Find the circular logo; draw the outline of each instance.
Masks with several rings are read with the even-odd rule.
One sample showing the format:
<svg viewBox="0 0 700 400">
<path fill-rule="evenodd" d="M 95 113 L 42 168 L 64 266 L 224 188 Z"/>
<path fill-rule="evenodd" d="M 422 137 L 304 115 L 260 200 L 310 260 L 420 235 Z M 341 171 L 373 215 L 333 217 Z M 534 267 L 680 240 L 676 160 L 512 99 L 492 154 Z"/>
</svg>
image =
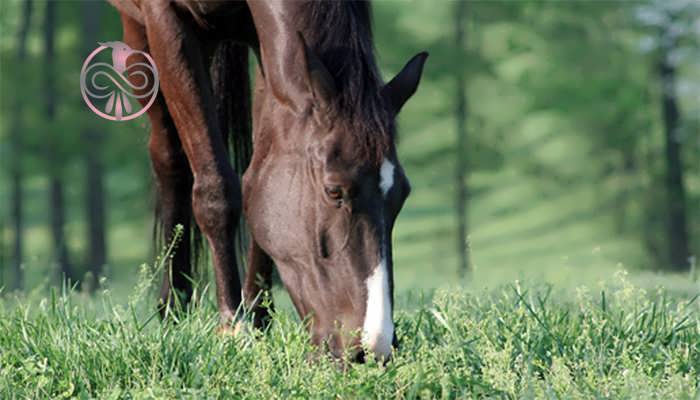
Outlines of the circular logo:
<svg viewBox="0 0 700 400">
<path fill-rule="evenodd" d="M 132 49 L 127 45 L 118 41 L 102 43 L 87 57 L 83 64 L 80 76 L 80 86 L 83 99 L 88 106 L 94 113 L 103 118 L 114 121 L 127 121 L 138 117 L 147 111 L 153 103 L 157 95 L 159 86 L 158 73 L 154 62 L 150 55 L 144 52 Z M 133 56 L 132 62 L 127 65 L 127 59 Z M 111 59 L 106 56 L 111 55 Z"/>
</svg>

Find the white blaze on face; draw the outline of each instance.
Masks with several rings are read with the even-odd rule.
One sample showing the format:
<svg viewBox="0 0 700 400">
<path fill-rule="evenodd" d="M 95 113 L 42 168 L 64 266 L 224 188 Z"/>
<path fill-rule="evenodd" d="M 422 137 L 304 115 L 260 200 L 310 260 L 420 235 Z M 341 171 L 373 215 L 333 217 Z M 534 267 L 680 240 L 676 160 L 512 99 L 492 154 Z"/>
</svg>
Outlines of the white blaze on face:
<svg viewBox="0 0 700 400">
<path fill-rule="evenodd" d="M 366 280 L 367 299 L 365 316 L 362 333 L 362 344 L 380 358 L 387 359 L 391 355 L 394 327 L 391 312 L 391 302 L 389 286 L 389 277 L 386 262 L 386 252 L 383 238 L 380 244 L 380 261 Z M 380 180 L 379 187 L 384 197 L 387 195 L 393 185 L 394 165 L 389 161 L 385 159 L 380 167 Z"/>
<path fill-rule="evenodd" d="M 394 327 L 391 312 L 391 301 L 389 291 L 388 273 L 386 263 L 383 257 L 380 263 L 366 281 L 367 289 L 367 300 L 365 317 L 362 335 L 362 342 L 365 347 L 370 350 L 378 357 L 386 359 L 391 355 Z"/>
<path fill-rule="evenodd" d="M 393 185 L 394 181 L 394 171 L 395 167 L 389 160 L 384 159 L 380 169 L 380 180 L 379 187 L 385 197 Z"/>
</svg>

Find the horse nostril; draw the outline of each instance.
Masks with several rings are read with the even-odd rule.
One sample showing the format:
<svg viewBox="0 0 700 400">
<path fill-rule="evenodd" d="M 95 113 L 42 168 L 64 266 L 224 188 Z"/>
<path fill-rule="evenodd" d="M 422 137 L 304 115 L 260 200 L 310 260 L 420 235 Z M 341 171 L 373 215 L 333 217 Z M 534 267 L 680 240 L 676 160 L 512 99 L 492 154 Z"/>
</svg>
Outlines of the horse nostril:
<svg viewBox="0 0 700 400">
<path fill-rule="evenodd" d="M 360 363 L 365 363 L 365 354 L 364 350 L 360 350 L 355 356 L 353 360 L 353 362 Z"/>
<path fill-rule="evenodd" d="M 327 240 L 327 236 L 325 232 L 324 231 L 321 235 L 320 240 L 320 249 L 322 258 L 329 258 L 330 254 L 329 252 Z"/>
</svg>

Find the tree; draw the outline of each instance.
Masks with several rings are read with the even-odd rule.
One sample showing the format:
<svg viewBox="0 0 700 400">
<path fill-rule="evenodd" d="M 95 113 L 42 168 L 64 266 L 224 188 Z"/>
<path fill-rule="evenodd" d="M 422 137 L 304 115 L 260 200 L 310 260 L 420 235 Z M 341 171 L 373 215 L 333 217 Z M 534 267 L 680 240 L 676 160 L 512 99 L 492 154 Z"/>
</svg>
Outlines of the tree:
<svg viewBox="0 0 700 400">
<path fill-rule="evenodd" d="M 104 172 L 102 148 L 103 142 L 103 133 L 85 120 L 81 135 L 84 145 L 82 149 L 85 168 L 85 192 L 86 230 L 88 245 L 87 266 L 89 277 L 86 282 L 90 291 L 94 291 L 97 287 L 106 259 L 107 249 L 106 245 Z M 102 3 L 91 1 L 81 3 L 82 25 L 82 55 L 84 60 L 92 50 L 94 45 L 94 40 L 99 30 L 99 20 Z"/>
<path fill-rule="evenodd" d="M 688 268 L 689 246 L 689 239 L 687 223 L 686 200 L 686 191 L 684 181 L 683 165 L 679 135 L 679 130 L 681 123 L 681 118 L 676 91 L 676 67 L 670 60 L 670 53 L 675 45 L 671 44 L 669 48 L 664 48 L 658 67 L 658 71 L 662 89 L 661 101 L 663 114 L 665 134 L 665 150 L 666 170 L 665 183 L 667 195 L 668 225 L 669 257 L 671 268 L 675 270 L 684 270 Z M 662 36 L 669 35 L 667 31 L 662 33 Z"/>
<path fill-rule="evenodd" d="M 466 124 L 467 112 L 466 105 L 464 60 L 463 58 L 465 42 L 464 33 L 464 20 L 466 15 L 467 1 L 456 1 L 455 6 L 455 30 L 456 62 L 457 66 L 455 70 L 456 92 L 455 90 L 456 107 L 455 111 L 457 143 L 455 171 L 457 227 L 457 248 L 459 263 L 459 271 L 462 276 L 466 275 L 469 270 L 469 258 L 467 240 L 467 209 L 468 193 L 466 171 Z"/>
<path fill-rule="evenodd" d="M 688 226 L 687 191 L 685 183 L 682 147 L 688 136 L 684 134 L 685 127 L 683 122 L 677 89 L 678 67 L 682 60 L 684 54 L 697 53 L 698 44 L 697 40 L 698 30 L 697 20 L 700 16 L 700 7 L 697 3 L 685 0 L 659 1 L 639 7 L 637 14 L 638 20 L 651 29 L 652 34 L 646 37 L 646 45 L 652 53 L 652 57 L 660 88 L 661 113 L 663 118 L 665 167 L 664 180 L 666 195 L 665 207 L 667 216 L 667 238 L 668 260 L 671 269 L 677 271 L 685 271 L 689 269 L 690 245 L 691 241 Z"/>
<path fill-rule="evenodd" d="M 55 75 L 56 71 L 55 60 L 56 2 L 47 0 L 45 9 L 44 32 L 44 87 L 44 106 L 47 134 L 45 151 L 49 180 L 49 199 L 50 221 L 54 257 L 57 265 L 57 274 L 60 279 L 73 280 L 72 269 L 70 264 L 65 232 L 65 197 L 62 172 L 63 165 L 57 139 L 57 133 L 53 124 L 55 122 L 57 101 Z"/>
<path fill-rule="evenodd" d="M 22 131 L 23 127 L 22 110 L 23 106 L 21 97 L 17 95 L 14 99 L 10 132 L 10 145 L 12 149 L 10 165 L 11 185 L 11 196 L 10 203 L 12 226 L 12 230 L 14 234 L 14 240 L 12 248 L 12 262 L 13 275 L 12 288 L 20 291 L 23 287 L 24 276 L 22 268 L 24 243 L 23 242 L 23 230 L 24 226 L 23 215 L 23 204 L 24 200 L 23 191 L 24 174 L 21 162 L 23 151 Z M 26 60 L 27 49 L 26 45 L 32 11 L 32 1 L 26 1 L 23 5 L 21 19 L 17 35 L 17 66 L 21 69 Z"/>
</svg>

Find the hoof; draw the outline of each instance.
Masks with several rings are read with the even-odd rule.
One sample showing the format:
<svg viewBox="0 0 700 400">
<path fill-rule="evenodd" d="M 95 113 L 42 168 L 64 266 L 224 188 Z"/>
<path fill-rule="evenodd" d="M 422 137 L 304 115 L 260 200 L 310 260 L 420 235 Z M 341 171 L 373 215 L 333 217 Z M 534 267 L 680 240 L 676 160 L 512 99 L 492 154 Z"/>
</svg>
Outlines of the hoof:
<svg viewBox="0 0 700 400">
<path fill-rule="evenodd" d="M 225 337 L 229 336 L 232 337 L 236 337 L 245 334 L 248 330 L 245 322 L 241 321 L 237 321 L 234 326 L 228 324 L 224 325 L 220 325 L 215 332 L 220 336 Z"/>
</svg>

